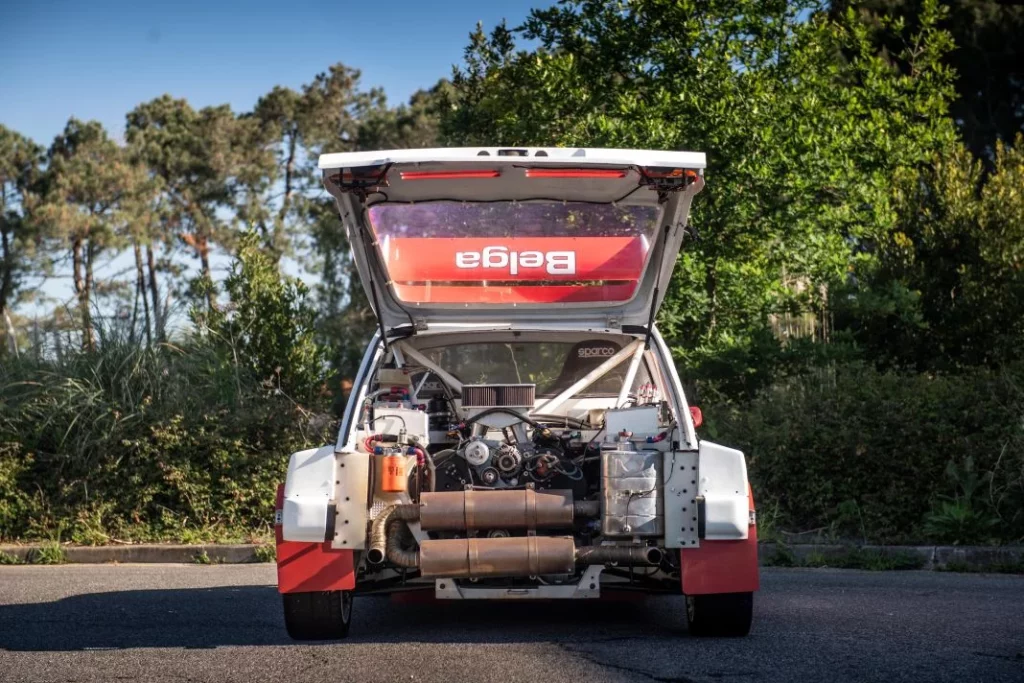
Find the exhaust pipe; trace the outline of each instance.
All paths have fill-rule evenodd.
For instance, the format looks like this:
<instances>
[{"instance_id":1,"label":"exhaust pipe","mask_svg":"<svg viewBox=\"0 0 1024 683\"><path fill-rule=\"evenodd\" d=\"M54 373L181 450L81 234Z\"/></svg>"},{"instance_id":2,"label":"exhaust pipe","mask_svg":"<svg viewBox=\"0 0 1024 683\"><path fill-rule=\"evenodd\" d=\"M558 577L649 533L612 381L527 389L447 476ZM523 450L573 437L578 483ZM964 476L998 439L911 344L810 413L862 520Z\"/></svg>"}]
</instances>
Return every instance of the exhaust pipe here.
<instances>
[{"instance_id":1,"label":"exhaust pipe","mask_svg":"<svg viewBox=\"0 0 1024 683\"><path fill-rule=\"evenodd\" d=\"M573 572L575 547L572 538L532 536L500 538L435 540L421 542L419 555L420 575L425 578L455 578L520 577L555 574L569 574Z\"/></svg>"},{"instance_id":2,"label":"exhaust pipe","mask_svg":"<svg viewBox=\"0 0 1024 683\"><path fill-rule=\"evenodd\" d=\"M373 521L366 558L370 564L379 565L386 559L396 566L419 569L422 577L466 578L530 576L573 573L574 565L626 564L633 566L658 566L662 559L662 550L647 546L575 546L572 538L540 536L430 540L421 541L419 550L403 550L398 533L401 523L418 520L424 530L461 530L485 528L529 528L571 525L574 517L597 516L599 509L598 501L572 501L571 492L561 491L540 493L527 489L511 491L423 493L423 504L396 504L384 509Z\"/></svg>"},{"instance_id":3,"label":"exhaust pipe","mask_svg":"<svg viewBox=\"0 0 1024 683\"><path fill-rule=\"evenodd\" d=\"M413 567L409 555L402 556L400 547L387 541L395 534L388 529L392 521L419 521L425 531L456 531L499 528L505 529L563 528L572 526L575 519L598 517L600 510L600 501L574 501L570 490L558 490L539 492L529 489L515 490L446 492L422 492L420 504L396 504L384 509L374 520L371 528L369 548L366 557L371 564L378 565L397 552L402 561L390 560L400 566Z\"/></svg>"},{"instance_id":4,"label":"exhaust pipe","mask_svg":"<svg viewBox=\"0 0 1024 683\"><path fill-rule=\"evenodd\" d=\"M522 577L572 573L575 565L621 564L635 566L658 566L662 558L662 551L656 547L638 546L588 546L576 547L571 537L525 537L436 540L425 541L420 544L419 559L420 575L425 578L455 578Z\"/></svg>"},{"instance_id":5,"label":"exhaust pipe","mask_svg":"<svg viewBox=\"0 0 1024 683\"><path fill-rule=\"evenodd\" d=\"M366 554L366 559L370 564L377 565L382 564L390 549L409 555L398 546L398 536L395 529L388 529L394 521L396 529L399 521L414 521L418 519L420 506L415 504L394 504L384 509L373 521L371 528L369 548ZM396 565L408 567L417 567L417 562L414 558L411 565L409 556L396 555L402 562L392 560Z\"/></svg>"},{"instance_id":6,"label":"exhaust pipe","mask_svg":"<svg viewBox=\"0 0 1024 683\"><path fill-rule=\"evenodd\" d=\"M582 565L622 564L633 566L659 566L664 555L661 549L651 546L612 546L583 546L576 548L576 563Z\"/></svg>"},{"instance_id":7,"label":"exhaust pipe","mask_svg":"<svg viewBox=\"0 0 1024 683\"><path fill-rule=\"evenodd\" d=\"M574 501L571 490L555 490L538 492L531 489L488 491L470 490L459 492L425 492L421 495L420 520L423 529L433 531L479 529L496 529L571 528L575 519L582 517L596 517L599 513L599 501Z\"/></svg>"}]
</instances>

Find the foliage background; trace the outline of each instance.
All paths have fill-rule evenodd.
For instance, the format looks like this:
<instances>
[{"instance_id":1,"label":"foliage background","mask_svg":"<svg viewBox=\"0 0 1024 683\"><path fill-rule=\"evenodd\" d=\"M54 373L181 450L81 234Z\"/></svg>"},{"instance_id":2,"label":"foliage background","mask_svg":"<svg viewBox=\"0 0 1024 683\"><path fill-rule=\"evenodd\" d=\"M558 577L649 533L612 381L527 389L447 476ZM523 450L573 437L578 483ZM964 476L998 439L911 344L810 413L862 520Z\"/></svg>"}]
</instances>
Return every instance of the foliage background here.
<instances>
[{"instance_id":1,"label":"foliage background","mask_svg":"<svg viewBox=\"0 0 1024 683\"><path fill-rule=\"evenodd\" d=\"M58 538L87 543L149 539L237 538L268 533L272 494L290 451L328 441L373 319L353 272L334 208L320 189L314 161L320 152L449 144L598 146L704 150L709 154L708 188L694 204L694 239L684 246L658 323L707 419L704 436L745 449L756 488L763 536L798 534L887 542L1013 543L1024 538L1024 174L1019 33L1024 26L1021 7L978 0L757 1L747 0L570 0L533 12L522 27L477 27L454 74L393 108L380 91L361 88L358 70L336 64L299 89L275 87L248 113L213 106L198 110L167 94L129 111L125 143L114 142L98 123L73 120L47 148L0 126L0 308L4 318L0 371L0 539ZM29 278L61 272L72 276L75 298L42 320L19 314L33 299ZM99 278L95 265L116 255L131 265L118 277ZM215 261L233 256L230 274L218 282Z\"/></svg>"}]
</instances>

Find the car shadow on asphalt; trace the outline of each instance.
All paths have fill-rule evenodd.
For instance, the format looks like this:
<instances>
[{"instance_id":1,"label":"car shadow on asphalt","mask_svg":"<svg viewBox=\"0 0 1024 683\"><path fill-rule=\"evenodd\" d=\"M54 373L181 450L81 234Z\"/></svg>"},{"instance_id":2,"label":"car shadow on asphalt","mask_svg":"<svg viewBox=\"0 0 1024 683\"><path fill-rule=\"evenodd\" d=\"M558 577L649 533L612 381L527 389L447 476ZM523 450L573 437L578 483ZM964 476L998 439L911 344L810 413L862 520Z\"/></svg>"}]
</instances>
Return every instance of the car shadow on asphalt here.
<instances>
[{"instance_id":1,"label":"car shadow on asphalt","mask_svg":"<svg viewBox=\"0 0 1024 683\"><path fill-rule=\"evenodd\" d=\"M23 651L63 651L138 648L206 648L229 646L294 644L284 629L280 596L273 586L226 586L212 588L120 591L77 595L50 602L0 605L0 650ZM436 601L424 594L395 599L384 596L358 596L354 604L353 623L348 643L423 642L430 643L493 643L616 640L665 637L676 638L686 631L684 601L676 596L571 601L534 602Z\"/></svg>"}]
</instances>

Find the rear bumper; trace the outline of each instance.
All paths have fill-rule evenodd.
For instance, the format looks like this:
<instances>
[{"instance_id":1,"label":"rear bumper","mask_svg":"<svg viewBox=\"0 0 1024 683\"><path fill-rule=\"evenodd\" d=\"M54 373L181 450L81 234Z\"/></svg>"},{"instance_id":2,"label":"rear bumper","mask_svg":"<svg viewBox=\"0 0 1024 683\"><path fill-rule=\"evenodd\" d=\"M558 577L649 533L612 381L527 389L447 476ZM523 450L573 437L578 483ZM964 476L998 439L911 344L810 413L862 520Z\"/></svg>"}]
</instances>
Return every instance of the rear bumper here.
<instances>
[{"instance_id":1,"label":"rear bumper","mask_svg":"<svg viewBox=\"0 0 1024 683\"><path fill-rule=\"evenodd\" d=\"M756 525L751 523L747 539L734 541L706 541L698 548L680 550L681 591L688 595L749 592L759 590L759 578ZM277 554L278 589L280 593L312 592L355 589L356 579L354 551L333 549L330 543L284 541L279 514L283 503L283 485L277 492L277 518L275 526ZM455 582L439 580L433 586L426 582L422 589L434 588L436 597L443 599L550 599L595 598L600 596L600 587L616 589L615 585L601 586L599 570L591 575L589 571L578 585L544 587L548 590L502 589L460 589ZM750 509L754 510L753 497L750 493Z\"/></svg>"}]
</instances>

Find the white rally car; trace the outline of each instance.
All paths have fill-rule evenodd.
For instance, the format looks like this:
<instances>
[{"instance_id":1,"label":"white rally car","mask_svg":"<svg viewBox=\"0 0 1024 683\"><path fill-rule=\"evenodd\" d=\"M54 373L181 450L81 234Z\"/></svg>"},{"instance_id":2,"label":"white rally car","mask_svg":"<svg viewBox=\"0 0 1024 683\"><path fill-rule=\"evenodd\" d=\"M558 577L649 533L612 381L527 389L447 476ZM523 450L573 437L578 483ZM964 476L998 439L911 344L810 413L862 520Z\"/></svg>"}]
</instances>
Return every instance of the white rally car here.
<instances>
[{"instance_id":1,"label":"white rally car","mask_svg":"<svg viewBox=\"0 0 1024 683\"><path fill-rule=\"evenodd\" d=\"M685 596L691 634L744 635L749 631L758 576L754 505L742 452L698 439L699 410L687 404L671 355L653 324L685 237L690 203L703 186L703 153L602 149L460 148L328 154L319 159L325 186L336 199L363 286L380 324L358 371L336 444L292 454L277 510L278 576L288 633L297 640L341 638L348 634L355 595L424 590L443 600L593 599L612 589Z\"/></svg>"}]
</instances>

